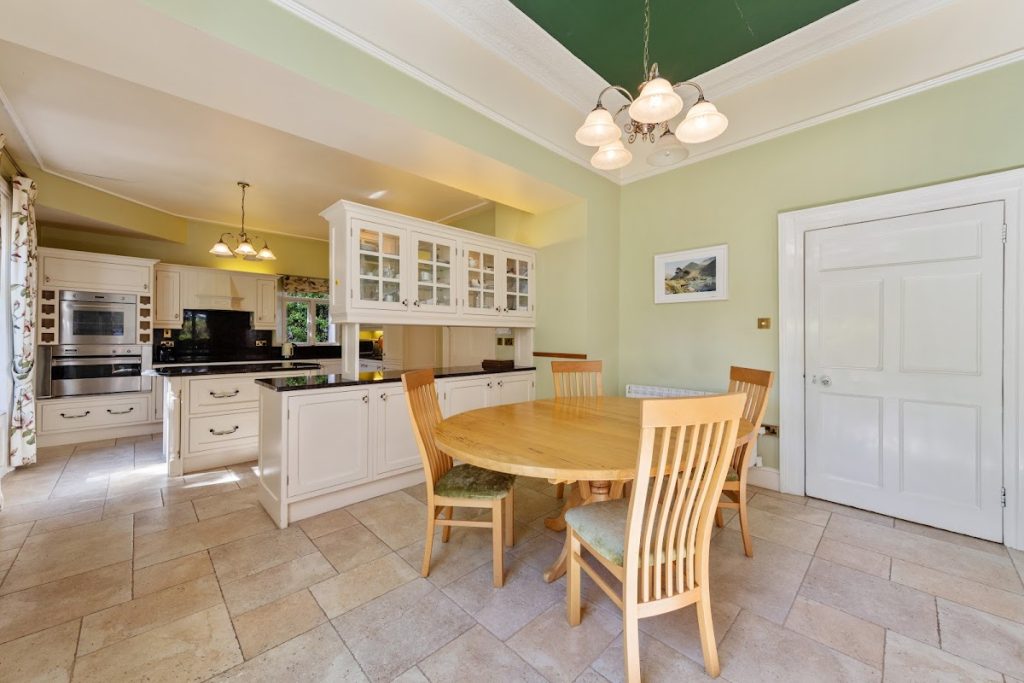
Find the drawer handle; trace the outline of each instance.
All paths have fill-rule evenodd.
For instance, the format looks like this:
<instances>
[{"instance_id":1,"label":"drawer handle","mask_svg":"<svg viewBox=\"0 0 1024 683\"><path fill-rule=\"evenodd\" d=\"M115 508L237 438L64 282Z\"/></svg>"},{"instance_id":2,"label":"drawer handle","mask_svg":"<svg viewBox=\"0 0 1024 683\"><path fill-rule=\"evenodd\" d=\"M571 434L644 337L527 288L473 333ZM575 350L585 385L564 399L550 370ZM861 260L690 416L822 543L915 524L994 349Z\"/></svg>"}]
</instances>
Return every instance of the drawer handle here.
<instances>
[{"instance_id":1,"label":"drawer handle","mask_svg":"<svg viewBox=\"0 0 1024 683\"><path fill-rule=\"evenodd\" d=\"M229 393L227 392L222 393L212 392L214 391L209 392L211 397L218 399L230 398L236 396L240 393L240 389L235 389L234 391Z\"/></svg>"},{"instance_id":2,"label":"drawer handle","mask_svg":"<svg viewBox=\"0 0 1024 683\"><path fill-rule=\"evenodd\" d=\"M208 431L215 436L229 435L235 433L239 429L239 425L234 425L231 429L218 431L212 428Z\"/></svg>"},{"instance_id":3,"label":"drawer handle","mask_svg":"<svg viewBox=\"0 0 1024 683\"><path fill-rule=\"evenodd\" d=\"M87 410L85 412L80 414L74 415L69 415L62 412L60 415L62 418L69 419L83 418L88 416L91 411Z\"/></svg>"},{"instance_id":4,"label":"drawer handle","mask_svg":"<svg viewBox=\"0 0 1024 683\"><path fill-rule=\"evenodd\" d=\"M368 403L369 400L368 395L369 394L366 394L362 396L362 402L364 403Z\"/></svg>"},{"instance_id":5,"label":"drawer handle","mask_svg":"<svg viewBox=\"0 0 1024 683\"><path fill-rule=\"evenodd\" d=\"M126 410L122 411L114 411L110 409L106 409L106 412L111 415L123 415L128 414L134 411L134 407L130 407Z\"/></svg>"},{"instance_id":6,"label":"drawer handle","mask_svg":"<svg viewBox=\"0 0 1024 683\"><path fill-rule=\"evenodd\" d=\"M386 393L382 393L381 395L380 393L380 398L382 401L386 401L387 399L387 395Z\"/></svg>"}]
</instances>

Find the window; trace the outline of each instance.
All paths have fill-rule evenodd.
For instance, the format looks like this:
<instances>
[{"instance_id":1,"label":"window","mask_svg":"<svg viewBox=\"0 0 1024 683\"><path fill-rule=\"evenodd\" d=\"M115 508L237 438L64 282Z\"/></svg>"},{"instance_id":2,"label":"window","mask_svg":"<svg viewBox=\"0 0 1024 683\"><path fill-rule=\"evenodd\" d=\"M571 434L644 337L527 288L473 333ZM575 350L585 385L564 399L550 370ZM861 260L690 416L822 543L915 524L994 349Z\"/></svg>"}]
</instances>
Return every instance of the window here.
<instances>
[{"instance_id":1,"label":"window","mask_svg":"<svg viewBox=\"0 0 1024 683\"><path fill-rule=\"evenodd\" d=\"M285 334L286 340L294 344L300 345L335 344L334 327L330 324L328 298L328 294L318 293L306 293L299 295L285 295L283 299Z\"/></svg>"}]
</instances>

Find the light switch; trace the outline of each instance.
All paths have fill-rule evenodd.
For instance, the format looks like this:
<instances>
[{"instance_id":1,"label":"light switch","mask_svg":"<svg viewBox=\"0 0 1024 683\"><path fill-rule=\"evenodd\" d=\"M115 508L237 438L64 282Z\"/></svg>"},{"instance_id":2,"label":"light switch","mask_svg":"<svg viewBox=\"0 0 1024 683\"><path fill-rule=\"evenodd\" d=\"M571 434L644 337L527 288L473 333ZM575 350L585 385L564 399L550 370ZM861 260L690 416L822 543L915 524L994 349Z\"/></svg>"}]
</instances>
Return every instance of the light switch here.
<instances>
[{"instance_id":1,"label":"light switch","mask_svg":"<svg viewBox=\"0 0 1024 683\"><path fill-rule=\"evenodd\" d=\"M771 318L766 317L762 317L757 319L757 329L771 329Z\"/></svg>"}]
</instances>

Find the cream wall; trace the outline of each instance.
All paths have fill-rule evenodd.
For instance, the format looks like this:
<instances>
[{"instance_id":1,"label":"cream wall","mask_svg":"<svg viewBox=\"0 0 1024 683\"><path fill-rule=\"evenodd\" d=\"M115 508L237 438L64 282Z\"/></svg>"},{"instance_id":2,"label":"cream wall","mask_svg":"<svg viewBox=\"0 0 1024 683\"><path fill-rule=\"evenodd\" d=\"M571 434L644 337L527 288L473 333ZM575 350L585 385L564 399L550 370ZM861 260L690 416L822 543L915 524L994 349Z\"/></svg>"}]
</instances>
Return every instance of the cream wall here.
<instances>
[{"instance_id":1,"label":"cream wall","mask_svg":"<svg viewBox=\"0 0 1024 683\"><path fill-rule=\"evenodd\" d=\"M620 383L645 383L708 389L724 389L731 364L778 370L778 326L777 217L780 212L902 190L1024 165L1024 63L1018 63L624 187L621 192L619 310ZM653 300L653 258L654 254L724 243L729 244L729 301L654 305ZM762 439L765 466L778 466L773 444ZM776 388L765 421L776 423L778 415ZM771 316L772 330L756 330L758 316Z\"/></svg>"}]
</instances>

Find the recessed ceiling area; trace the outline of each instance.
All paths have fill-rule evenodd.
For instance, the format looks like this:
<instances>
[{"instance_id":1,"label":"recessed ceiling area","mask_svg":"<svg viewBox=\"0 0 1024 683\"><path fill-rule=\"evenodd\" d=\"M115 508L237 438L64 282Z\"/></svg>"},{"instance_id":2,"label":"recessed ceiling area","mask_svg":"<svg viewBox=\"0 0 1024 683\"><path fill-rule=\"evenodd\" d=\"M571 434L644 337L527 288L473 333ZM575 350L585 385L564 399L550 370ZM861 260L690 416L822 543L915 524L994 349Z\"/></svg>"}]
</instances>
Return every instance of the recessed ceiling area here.
<instances>
[{"instance_id":1,"label":"recessed ceiling area","mask_svg":"<svg viewBox=\"0 0 1024 683\"><path fill-rule=\"evenodd\" d=\"M249 226L261 230L325 239L328 231L318 212L343 198L436 221L484 202L480 197L332 148L0 40L0 86L40 161L51 172L180 216L230 225L238 224L240 195L235 181L244 179L252 184L246 200ZM68 215L58 217L62 223L72 222Z\"/></svg>"},{"instance_id":2,"label":"recessed ceiling area","mask_svg":"<svg viewBox=\"0 0 1024 683\"><path fill-rule=\"evenodd\" d=\"M855 0L650 0L650 63L658 62L661 73L675 82L693 78L784 36L852 3ZM645 79L643 71L643 0L590 0L586 2L552 2L548 0L510 0L513 4L570 51L610 83L633 89Z\"/></svg>"}]
</instances>

